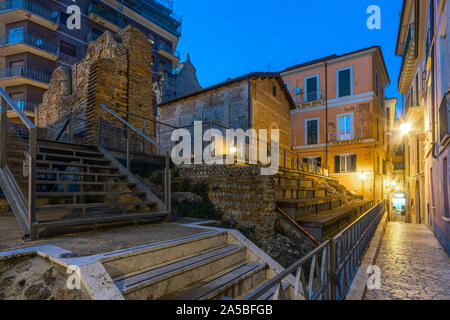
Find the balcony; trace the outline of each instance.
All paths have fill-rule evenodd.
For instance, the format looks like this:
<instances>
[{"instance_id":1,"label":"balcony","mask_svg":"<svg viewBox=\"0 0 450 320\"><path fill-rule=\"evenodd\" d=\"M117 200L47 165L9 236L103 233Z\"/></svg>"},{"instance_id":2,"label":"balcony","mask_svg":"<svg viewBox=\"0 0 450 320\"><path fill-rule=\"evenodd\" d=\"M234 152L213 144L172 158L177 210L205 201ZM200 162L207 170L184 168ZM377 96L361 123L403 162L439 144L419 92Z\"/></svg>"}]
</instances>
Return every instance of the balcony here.
<instances>
[{"instance_id":1,"label":"balcony","mask_svg":"<svg viewBox=\"0 0 450 320\"><path fill-rule=\"evenodd\" d=\"M450 138L450 95L448 91L444 96L441 103L439 110L439 132L440 144L443 145L447 143L447 142Z\"/></svg>"},{"instance_id":2,"label":"balcony","mask_svg":"<svg viewBox=\"0 0 450 320\"><path fill-rule=\"evenodd\" d=\"M57 12L53 12L36 3L35 1L31 0L8 0L0 2L0 21L5 24L15 23L19 21L28 20L54 31L58 30L59 24L59 15Z\"/></svg>"},{"instance_id":3,"label":"balcony","mask_svg":"<svg viewBox=\"0 0 450 320\"><path fill-rule=\"evenodd\" d=\"M32 69L27 67L21 66L15 66L17 67L4 68L0 68L0 86L4 87L8 87L20 85L30 85L38 87L45 89L48 89L49 84L51 76L51 72L45 72Z\"/></svg>"},{"instance_id":4,"label":"balcony","mask_svg":"<svg viewBox=\"0 0 450 320\"><path fill-rule=\"evenodd\" d=\"M415 74L416 68L417 58L416 45L415 24L411 24L408 29L408 35L405 42L404 47L400 72L398 83L398 88L399 92L406 93L411 82Z\"/></svg>"},{"instance_id":5,"label":"balcony","mask_svg":"<svg viewBox=\"0 0 450 320\"><path fill-rule=\"evenodd\" d=\"M172 61L172 69L176 69L179 63L180 59L180 54L178 51L174 51L172 47L159 43L155 43L152 49L160 55Z\"/></svg>"},{"instance_id":6,"label":"balcony","mask_svg":"<svg viewBox=\"0 0 450 320\"><path fill-rule=\"evenodd\" d=\"M353 131L355 132L340 132L334 131L329 133L328 141L331 146L342 145L360 144L363 143L372 142L372 140L369 129L358 128Z\"/></svg>"},{"instance_id":7,"label":"balcony","mask_svg":"<svg viewBox=\"0 0 450 320\"><path fill-rule=\"evenodd\" d=\"M119 12L106 9L101 6L94 4L96 3L91 3L88 8L88 18L93 21L114 32L118 32L120 29L121 20L120 19Z\"/></svg>"},{"instance_id":8,"label":"balcony","mask_svg":"<svg viewBox=\"0 0 450 320\"><path fill-rule=\"evenodd\" d=\"M295 98L296 104L298 108L308 108L316 106L319 106L324 104L325 93L322 91L318 92L301 93L296 95Z\"/></svg>"},{"instance_id":9,"label":"balcony","mask_svg":"<svg viewBox=\"0 0 450 320\"><path fill-rule=\"evenodd\" d=\"M59 52L59 48L55 45L34 37L27 34L22 33L9 36L0 36L0 56L5 56L23 53L26 52L54 61L58 60Z\"/></svg>"}]
</instances>

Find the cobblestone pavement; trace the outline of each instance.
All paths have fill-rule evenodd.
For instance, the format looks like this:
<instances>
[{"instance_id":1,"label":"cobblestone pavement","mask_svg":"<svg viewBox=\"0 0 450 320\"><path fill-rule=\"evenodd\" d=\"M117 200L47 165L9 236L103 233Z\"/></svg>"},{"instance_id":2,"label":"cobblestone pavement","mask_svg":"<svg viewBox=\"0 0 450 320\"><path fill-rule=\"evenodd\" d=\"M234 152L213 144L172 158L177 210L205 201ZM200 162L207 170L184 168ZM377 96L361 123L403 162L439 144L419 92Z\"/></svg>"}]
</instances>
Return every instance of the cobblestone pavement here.
<instances>
[{"instance_id":1,"label":"cobblestone pavement","mask_svg":"<svg viewBox=\"0 0 450 320\"><path fill-rule=\"evenodd\" d=\"M392 222L388 225L376 263L381 270L381 290L368 290L364 300L450 300L450 258L432 233L426 226Z\"/></svg>"}]
</instances>

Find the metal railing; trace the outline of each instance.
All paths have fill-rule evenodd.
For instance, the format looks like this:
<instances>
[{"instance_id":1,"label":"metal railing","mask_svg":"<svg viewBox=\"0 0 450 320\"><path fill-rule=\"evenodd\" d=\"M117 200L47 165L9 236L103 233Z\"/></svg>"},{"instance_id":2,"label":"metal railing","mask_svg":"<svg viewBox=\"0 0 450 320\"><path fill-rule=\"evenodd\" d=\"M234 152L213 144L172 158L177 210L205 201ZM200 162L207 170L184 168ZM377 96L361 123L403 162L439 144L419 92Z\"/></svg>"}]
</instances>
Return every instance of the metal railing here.
<instances>
[{"instance_id":1,"label":"metal railing","mask_svg":"<svg viewBox=\"0 0 450 320\"><path fill-rule=\"evenodd\" d=\"M408 26L408 35L405 42L404 52L403 53L400 71L399 75L399 84L400 82L401 76L403 72L406 62L408 55L409 50L411 45L415 44L416 39L415 38L415 24L413 23Z\"/></svg>"},{"instance_id":2,"label":"metal railing","mask_svg":"<svg viewBox=\"0 0 450 320\"><path fill-rule=\"evenodd\" d=\"M175 50L170 46L168 46L164 44L160 43L156 43L153 48L154 48L155 52L156 51L162 50L178 58L180 58L180 52Z\"/></svg>"},{"instance_id":3,"label":"metal railing","mask_svg":"<svg viewBox=\"0 0 450 320\"><path fill-rule=\"evenodd\" d=\"M14 104L15 102L18 109L28 112L35 112L35 111L39 105L38 103L27 101L19 100L21 101L14 101ZM10 107L8 107L8 111L13 111L15 110Z\"/></svg>"},{"instance_id":4,"label":"metal railing","mask_svg":"<svg viewBox=\"0 0 450 320\"><path fill-rule=\"evenodd\" d=\"M50 81L51 77L51 73L49 72L45 72L36 70L23 66L13 66L15 67L4 68L0 68L0 79L3 79L15 77L23 77L31 79L42 82L48 84Z\"/></svg>"},{"instance_id":5,"label":"metal railing","mask_svg":"<svg viewBox=\"0 0 450 320\"><path fill-rule=\"evenodd\" d=\"M44 51L53 55L59 55L59 50L58 46L32 36L26 33L19 33L14 35L0 36L0 47L3 47L16 44L22 43L27 44L36 48Z\"/></svg>"},{"instance_id":6,"label":"metal railing","mask_svg":"<svg viewBox=\"0 0 450 320\"><path fill-rule=\"evenodd\" d=\"M1 149L0 156L0 168L14 186L2 186L3 191L6 192L5 188L11 187L10 194L11 197L19 197L18 201L22 202L25 207L25 212L15 212L23 216L28 230L24 230L24 233L28 232L32 240L37 236L36 203L36 159L37 137L37 128L2 88L0 87L1 108L0 129L0 145ZM8 110L17 114L19 120L19 124L13 124L8 119ZM26 136L18 129L19 127L28 129L28 135ZM18 190L19 194L14 191ZM15 141L7 141L10 139ZM10 142L18 142L13 144ZM23 229L26 227L21 225Z\"/></svg>"},{"instance_id":7,"label":"metal railing","mask_svg":"<svg viewBox=\"0 0 450 320\"><path fill-rule=\"evenodd\" d=\"M300 106L312 104L310 103L319 103L325 98L325 94L324 91L316 91L314 92L304 92L296 95L295 98L296 104Z\"/></svg>"},{"instance_id":8,"label":"metal railing","mask_svg":"<svg viewBox=\"0 0 450 320\"><path fill-rule=\"evenodd\" d=\"M3 12L12 10L17 9L23 9L33 13L40 16L45 19L56 24L59 24L59 20L60 16L42 6L35 1L31 0L9 0L0 2L0 13Z\"/></svg>"},{"instance_id":9,"label":"metal railing","mask_svg":"<svg viewBox=\"0 0 450 320\"><path fill-rule=\"evenodd\" d=\"M371 138L369 129L358 128L354 128L353 132L349 131L335 131L329 132L329 134L328 141L332 143L335 142L341 142L355 140L365 139L369 139Z\"/></svg>"},{"instance_id":10,"label":"metal railing","mask_svg":"<svg viewBox=\"0 0 450 320\"><path fill-rule=\"evenodd\" d=\"M273 292L273 300L344 300L349 290L351 284L358 270L362 260L381 219L385 213L385 200L368 211L333 238L326 241L301 259L267 282L245 298L245 300L256 300L266 294ZM293 291L286 292L283 282L295 272L295 279Z\"/></svg>"},{"instance_id":11,"label":"metal railing","mask_svg":"<svg viewBox=\"0 0 450 320\"><path fill-rule=\"evenodd\" d=\"M325 176L329 176L329 168L327 165L312 159L304 157L297 153L289 149L279 146L279 165L281 169L293 170ZM243 154L243 158L245 158L245 164L250 164L250 155L251 145L250 138L246 137L245 145L242 147L236 144L235 157L235 163L237 163L239 158L237 154ZM163 131L158 131L158 135L160 143L170 149L174 146L171 140L171 136L173 129L171 129ZM221 131L224 136L226 136L226 130L234 130L234 129L213 121L208 122L203 122L202 132L209 129L217 129ZM258 146L262 142L266 144L268 150L267 155L269 159L272 155L271 144L271 139L261 140L258 136L253 143ZM189 125L180 127L180 128L192 131L194 127L194 123ZM222 150L223 155L224 157L229 154L230 150ZM210 143L204 142L204 148ZM266 165L259 162L257 163L261 165ZM194 136L191 131L192 138Z\"/></svg>"},{"instance_id":12,"label":"metal railing","mask_svg":"<svg viewBox=\"0 0 450 320\"><path fill-rule=\"evenodd\" d=\"M124 167L130 172L132 172L131 163L131 154L134 152L140 152L150 154L161 154L165 157L164 182L165 205L170 217L171 207L171 183L170 160L171 154L170 149L165 147L149 136L155 134L155 125L166 125L164 123L113 107L108 107L99 103L98 112L98 145L115 152L125 153L125 162ZM142 124L143 129L138 129L129 122ZM125 119L118 114L125 114ZM115 157L118 161L122 160Z\"/></svg>"}]
</instances>

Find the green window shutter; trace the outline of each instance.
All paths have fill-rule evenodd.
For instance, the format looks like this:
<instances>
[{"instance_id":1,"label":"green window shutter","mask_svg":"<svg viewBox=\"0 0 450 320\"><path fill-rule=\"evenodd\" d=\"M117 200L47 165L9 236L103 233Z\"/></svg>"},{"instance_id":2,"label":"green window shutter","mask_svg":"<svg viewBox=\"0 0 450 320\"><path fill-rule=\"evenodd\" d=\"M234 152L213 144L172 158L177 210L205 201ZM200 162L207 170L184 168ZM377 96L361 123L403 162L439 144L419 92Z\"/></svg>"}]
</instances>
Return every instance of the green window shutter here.
<instances>
[{"instance_id":1,"label":"green window shutter","mask_svg":"<svg viewBox=\"0 0 450 320\"><path fill-rule=\"evenodd\" d=\"M339 71L338 74L339 80L338 78L339 84L339 97L342 97L351 95L351 78L350 69L346 69L346 70Z\"/></svg>"},{"instance_id":2,"label":"green window shutter","mask_svg":"<svg viewBox=\"0 0 450 320\"><path fill-rule=\"evenodd\" d=\"M335 156L335 173L340 173L340 156Z\"/></svg>"},{"instance_id":3,"label":"green window shutter","mask_svg":"<svg viewBox=\"0 0 450 320\"><path fill-rule=\"evenodd\" d=\"M357 157L356 155L352 155L351 158L351 170L352 172L356 172L357 170Z\"/></svg>"}]
</instances>

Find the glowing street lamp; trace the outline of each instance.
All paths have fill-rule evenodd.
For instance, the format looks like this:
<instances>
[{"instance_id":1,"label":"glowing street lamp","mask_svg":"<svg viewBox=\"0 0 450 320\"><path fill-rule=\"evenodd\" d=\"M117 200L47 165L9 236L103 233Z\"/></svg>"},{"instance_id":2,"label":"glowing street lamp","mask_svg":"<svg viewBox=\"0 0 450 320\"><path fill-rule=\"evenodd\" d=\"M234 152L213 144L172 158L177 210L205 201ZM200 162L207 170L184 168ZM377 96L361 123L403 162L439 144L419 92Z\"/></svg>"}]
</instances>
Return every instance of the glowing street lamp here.
<instances>
[{"instance_id":1,"label":"glowing street lamp","mask_svg":"<svg viewBox=\"0 0 450 320\"><path fill-rule=\"evenodd\" d=\"M400 126L400 131L402 135L408 135L412 128L410 123L405 123Z\"/></svg>"},{"instance_id":2,"label":"glowing street lamp","mask_svg":"<svg viewBox=\"0 0 450 320\"><path fill-rule=\"evenodd\" d=\"M364 181L367 177L367 173L363 172L360 172L358 175L360 179Z\"/></svg>"},{"instance_id":3,"label":"glowing street lamp","mask_svg":"<svg viewBox=\"0 0 450 320\"><path fill-rule=\"evenodd\" d=\"M234 146L233 145L230 149L230 153L232 154L236 154L237 152L237 148Z\"/></svg>"}]
</instances>

